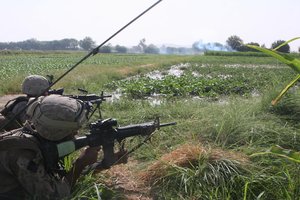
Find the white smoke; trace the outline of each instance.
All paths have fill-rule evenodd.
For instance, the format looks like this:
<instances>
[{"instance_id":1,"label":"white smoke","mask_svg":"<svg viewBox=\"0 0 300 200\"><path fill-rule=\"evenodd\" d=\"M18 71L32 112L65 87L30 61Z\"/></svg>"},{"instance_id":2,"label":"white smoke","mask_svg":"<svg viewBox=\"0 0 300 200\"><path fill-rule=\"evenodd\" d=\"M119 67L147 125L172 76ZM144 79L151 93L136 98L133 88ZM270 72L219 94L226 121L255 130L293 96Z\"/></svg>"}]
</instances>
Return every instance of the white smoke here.
<instances>
[{"instance_id":1,"label":"white smoke","mask_svg":"<svg viewBox=\"0 0 300 200\"><path fill-rule=\"evenodd\" d=\"M210 51L232 51L232 49L228 46L224 45L220 43L215 42L213 43L205 43L201 40L199 41L194 43L193 46L196 49L201 52Z\"/></svg>"}]
</instances>

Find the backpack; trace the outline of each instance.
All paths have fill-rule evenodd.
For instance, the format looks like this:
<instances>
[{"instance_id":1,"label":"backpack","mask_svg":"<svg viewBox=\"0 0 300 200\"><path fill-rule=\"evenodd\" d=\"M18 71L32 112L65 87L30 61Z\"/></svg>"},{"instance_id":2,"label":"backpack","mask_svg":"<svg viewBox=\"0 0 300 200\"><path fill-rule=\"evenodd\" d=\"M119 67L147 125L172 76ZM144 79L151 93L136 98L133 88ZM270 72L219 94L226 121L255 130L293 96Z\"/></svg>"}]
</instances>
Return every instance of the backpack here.
<instances>
[{"instance_id":1,"label":"backpack","mask_svg":"<svg viewBox=\"0 0 300 200\"><path fill-rule=\"evenodd\" d=\"M22 127L21 129L17 129L9 132L6 132L2 134L0 134L0 151L5 151L15 149L27 149L32 150L38 153L39 155L41 152L38 142L33 136L29 136L22 133Z\"/></svg>"},{"instance_id":2,"label":"backpack","mask_svg":"<svg viewBox=\"0 0 300 200\"><path fill-rule=\"evenodd\" d=\"M45 169L50 173L56 173L60 175L61 176L65 176L66 172L63 165L61 164L62 160L59 160L57 155L55 154L51 154L51 152L55 152L56 153L56 151L51 151L52 148L56 148L56 145L53 143L45 141L40 141L40 137L32 135L26 131L24 132L24 128L20 128L9 132L6 132L2 134L0 134L0 151L4 151L16 149L25 149L35 151L39 158L40 158L44 160Z\"/></svg>"},{"instance_id":3,"label":"backpack","mask_svg":"<svg viewBox=\"0 0 300 200\"><path fill-rule=\"evenodd\" d=\"M28 102L29 98L25 96L20 96L18 97L17 97L13 99L8 101L4 107L0 112L3 116L7 117L9 114L10 113L11 113L15 106L21 102L25 101Z\"/></svg>"}]
</instances>

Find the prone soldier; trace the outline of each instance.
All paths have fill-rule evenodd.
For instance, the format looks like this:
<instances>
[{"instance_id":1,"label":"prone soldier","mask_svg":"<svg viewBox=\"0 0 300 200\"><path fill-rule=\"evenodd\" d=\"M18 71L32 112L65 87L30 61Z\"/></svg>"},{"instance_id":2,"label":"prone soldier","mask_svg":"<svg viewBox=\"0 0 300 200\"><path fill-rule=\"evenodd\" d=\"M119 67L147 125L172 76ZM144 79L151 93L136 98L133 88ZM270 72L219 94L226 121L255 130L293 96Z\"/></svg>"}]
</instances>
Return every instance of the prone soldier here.
<instances>
[{"instance_id":1,"label":"prone soldier","mask_svg":"<svg viewBox=\"0 0 300 200\"><path fill-rule=\"evenodd\" d=\"M0 132L5 131L7 131L22 127L22 126L26 120L26 112L25 108L28 102L29 98L35 97L38 96L42 95L44 96L49 94L46 90L49 86L50 85L48 80L44 77L39 75L30 75L25 78L22 84L22 93L26 95L27 96L20 96L9 101L7 103L4 108L0 111L0 127L4 126L4 124L7 124L4 128L4 130L0 130ZM6 123L11 120L9 124ZM20 111L24 110L23 112Z\"/></svg>"}]
</instances>

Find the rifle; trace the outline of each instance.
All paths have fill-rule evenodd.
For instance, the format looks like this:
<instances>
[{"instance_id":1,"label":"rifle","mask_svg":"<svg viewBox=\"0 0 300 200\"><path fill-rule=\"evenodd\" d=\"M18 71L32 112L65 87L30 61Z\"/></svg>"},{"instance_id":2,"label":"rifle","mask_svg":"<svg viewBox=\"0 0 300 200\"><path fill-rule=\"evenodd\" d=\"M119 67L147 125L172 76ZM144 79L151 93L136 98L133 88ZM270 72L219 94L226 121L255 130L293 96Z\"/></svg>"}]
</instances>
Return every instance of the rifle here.
<instances>
[{"instance_id":1,"label":"rifle","mask_svg":"<svg viewBox=\"0 0 300 200\"><path fill-rule=\"evenodd\" d=\"M99 116L101 120L102 119L102 115L101 113L100 106L103 101L106 101L106 98L111 97L113 96L111 95L104 95L103 91L102 91L100 96L95 94L79 95L65 95L63 96L67 96L71 98L78 99L82 101L87 102L89 106L89 112L91 113L88 117L89 120L92 117L96 110L100 111L99 112ZM94 108L93 106L94 104ZM87 94L87 91L86 92Z\"/></svg>"},{"instance_id":2,"label":"rifle","mask_svg":"<svg viewBox=\"0 0 300 200\"><path fill-rule=\"evenodd\" d=\"M88 115L88 119L90 119L92 117L96 110L100 111L99 112L99 116L101 120L102 119L102 115L101 113L100 106L103 101L106 101L106 98L112 97L112 95L104 95L104 94L103 90L100 95L92 94L88 94L88 91L78 88L78 90L85 93L85 95L62 95L75 99L80 100L88 104L88 108L90 114L91 113L89 117Z\"/></svg>"},{"instance_id":3,"label":"rifle","mask_svg":"<svg viewBox=\"0 0 300 200\"><path fill-rule=\"evenodd\" d=\"M76 99L86 102L87 102L87 101L92 103L98 100L104 101L107 99L105 98L112 97L112 95L104 95L102 91L100 96L95 94L79 95L62 95L65 96Z\"/></svg>"},{"instance_id":4,"label":"rifle","mask_svg":"<svg viewBox=\"0 0 300 200\"><path fill-rule=\"evenodd\" d=\"M48 94L51 95L52 94L63 95L64 91L64 88L60 88L58 89L52 89L48 91Z\"/></svg>"},{"instance_id":5,"label":"rifle","mask_svg":"<svg viewBox=\"0 0 300 200\"><path fill-rule=\"evenodd\" d=\"M62 95L68 97L86 102L89 106L89 112L91 113L88 119L90 119L97 109L98 111L99 109L99 115L102 120L102 116L100 108L100 104L104 101L109 97L112 97L112 95L104 95L104 94L103 90L100 95L93 94L89 94L88 91L80 88L77 90L85 94L83 95L67 95L63 94L64 92L64 88L60 88L58 89L53 89L48 91L49 96L50 95L53 94ZM47 75L48 80L50 84L52 84L54 77L53 75ZM95 105L94 107L92 106Z\"/></svg>"},{"instance_id":6,"label":"rifle","mask_svg":"<svg viewBox=\"0 0 300 200\"><path fill-rule=\"evenodd\" d=\"M52 171L58 163L60 159L68 155L77 150L87 146L91 147L95 147L102 146L103 152L104 153L103 158L100 165L104 168L108 168L119 161L114 155L114 145L116 141L120 143L124 140L129 137L136 136L146 136L145 142L150 139L154 131L167 126L176 125L176 122L166 123L161 124L158 118L151 122L130 125L122 127L117 127L117 120L112 118L103 120L97 120L96 122L90 123L89 127L90 129L89 133L84 136L68 141L56 144L56 143L48 141L43 143L41 146L42 151L45 161L46 169ZM140 147L142 143L135 148L127 153L127 155L135 150Z\"/></svg>"}]
</instances>

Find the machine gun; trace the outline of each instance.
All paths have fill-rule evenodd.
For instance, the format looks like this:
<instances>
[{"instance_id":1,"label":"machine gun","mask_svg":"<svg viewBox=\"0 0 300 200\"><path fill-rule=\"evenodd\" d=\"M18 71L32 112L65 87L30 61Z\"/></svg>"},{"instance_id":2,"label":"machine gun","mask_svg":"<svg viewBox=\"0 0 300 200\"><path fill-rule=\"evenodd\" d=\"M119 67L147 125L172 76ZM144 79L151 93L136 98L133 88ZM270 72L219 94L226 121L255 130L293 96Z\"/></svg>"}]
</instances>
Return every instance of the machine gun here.
<instances>
[{"instance_id":1,"label":"machine gun","mask_svg":"<svg viewBox=\"0 0 300 200\"><path fill-rule=\"evenodd\" d=\"M112 97L112 95L104 95L104 94L103 90L100 95L92 94L88 94L88 92L84 90L80 89L78 89L86 92L86 95L63 95L65 96L76 99L83 101L89 104L89 113L88 119L90 119L92 117L96 110L98 110L100 119L102 119L102 116L100 106L103 101L106 101L106 98Z\"/></svg>"},{"instance_id":2,"label":"machine gun","mask_svg":"<svg viewBox=\"0 0 300 200\"><path fill-rule=\"evenodd\" d=\"M104 155L101 164L101 168L108 168L118 162L118 158L116 158L114 152L114 146L116 141L120 143L124 140L129 137L136 136L146 136L145 142L151 137L152 133L161 128L167 126L176 125L176 122L166 123L161 124L158 117L152 122L137 124L130 125L121 127L117 127L117 120L110 118L103 120L99 120L89 125L90 130L89 133L84 136L68 141L57 144L49 141L45 142L42 146L42 151L45 161L46 167L49 171L54 169L60 159L81 148L86 147L84 146L95 147L102 146L103 151ZM132 152L132 151L127 153L127 155Z\"/></svg>"},{"instance_id":3,"label":"machine gun","mask_svg":"<svg viewBox=\"0 0 300 200\"><path fill-rule=\"evenodd\" d=\"M99 111L99 115L100 119L102 119L102 115L101 113L100 106L103 101L106 101L106 98L112 97L112 95L104 95L104 94L103 90L100 95L92 94L88 94L90 93L86 90L79 88L77 90L84 94L80 95L67 95L63 94L64 92L64 88L61 88L57 89L53 89L48 91L48 94L56 94L66 96L75 99L83 101L88 103L89 105L89 112L91 113L90 116L87 117L90 119L97 109ZM52 83L54 76L52 75L47 75L50 84L51 83Z\"/></svg>"}]
</instances>

